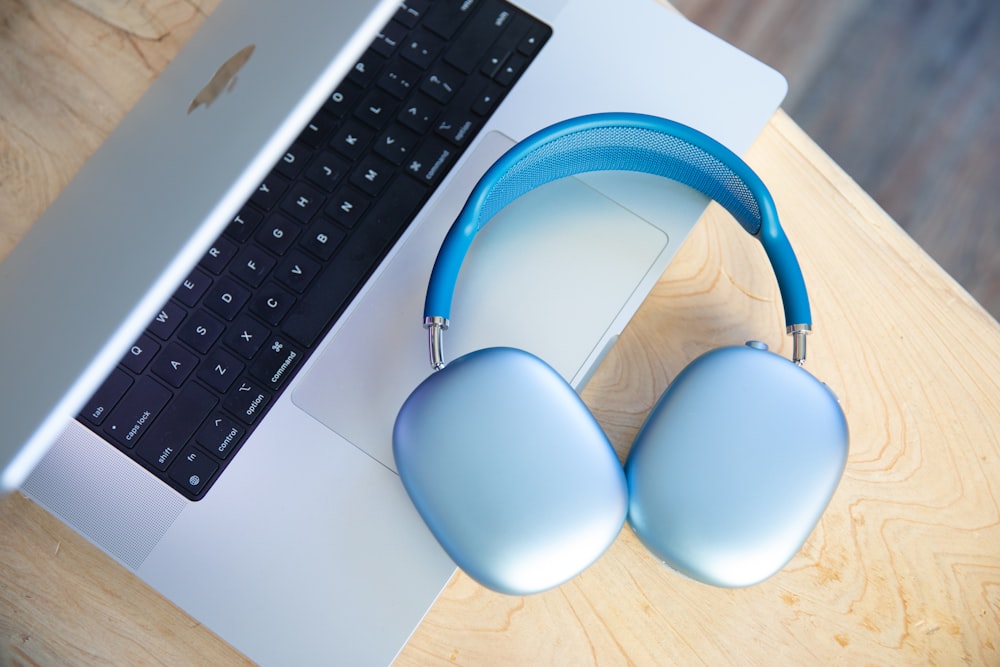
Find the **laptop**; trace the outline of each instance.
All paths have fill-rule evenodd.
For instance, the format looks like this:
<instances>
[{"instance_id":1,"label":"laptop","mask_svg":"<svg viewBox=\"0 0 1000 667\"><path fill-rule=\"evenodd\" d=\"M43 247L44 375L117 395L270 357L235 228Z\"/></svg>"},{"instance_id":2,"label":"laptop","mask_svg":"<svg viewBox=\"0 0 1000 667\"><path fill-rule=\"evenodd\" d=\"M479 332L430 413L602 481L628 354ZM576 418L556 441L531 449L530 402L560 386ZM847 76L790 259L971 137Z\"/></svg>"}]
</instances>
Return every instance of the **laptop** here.
<instances>
[{"instance_id":1,"label":"laptop","mask_svg":"<svg viewBox=\"0 0 1000 667\"><path fill-rule=\"evenodd\" d=\"M5 490L20 489L239 650L261 664L389 664L456 569L413 510L394 469L390 433L404 397L429 373L421 315L424 287L439 243L480 174L518 139L564 118L603 110L652 113L687 123L743 153L765 125L787 90L782 76L651 0L370 0L224 1L0 266L0 371L17 398L0 402L2 483ZM516 345L542 356L578 388L584 385L705 209L708 200L682 187L635 174L601 173L555 182L512 204L482 232L462 271L449 335L450 357L488 345ZM73 332L41 357L23 353L69 323Z\"/></svg>"}]
</instances>

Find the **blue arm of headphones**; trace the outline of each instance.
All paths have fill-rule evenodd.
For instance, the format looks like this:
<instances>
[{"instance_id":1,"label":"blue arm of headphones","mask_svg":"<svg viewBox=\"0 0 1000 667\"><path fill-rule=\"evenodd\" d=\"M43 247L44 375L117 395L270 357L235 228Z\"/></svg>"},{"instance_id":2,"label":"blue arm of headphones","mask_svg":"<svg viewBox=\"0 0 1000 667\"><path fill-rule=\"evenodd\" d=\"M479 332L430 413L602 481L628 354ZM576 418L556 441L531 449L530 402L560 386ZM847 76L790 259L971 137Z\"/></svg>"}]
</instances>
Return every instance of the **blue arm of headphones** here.
<instances>
[{"instance_id":1,"label":"blue arm of headphones","mask_svg":"<svg viewBox=\"0 0 1000 667\"><path fill-rule=\"evenodd\" d=\"M742 159L720 143L693 128L658 117L627 113L602 113L570 119L541 130L511 148L483 175L445 238L433 268L425 304L425 318L449 319L453 294L462 262L477 232L503 207L538 186L565 177L592 171L619 170L650 173L683 183L721 203L751 235L759 239L776 275L788 330L807 328L812 324L809 302L798 261L780 225L772 197L759 177Z\"/></svg>"}]
</instances>

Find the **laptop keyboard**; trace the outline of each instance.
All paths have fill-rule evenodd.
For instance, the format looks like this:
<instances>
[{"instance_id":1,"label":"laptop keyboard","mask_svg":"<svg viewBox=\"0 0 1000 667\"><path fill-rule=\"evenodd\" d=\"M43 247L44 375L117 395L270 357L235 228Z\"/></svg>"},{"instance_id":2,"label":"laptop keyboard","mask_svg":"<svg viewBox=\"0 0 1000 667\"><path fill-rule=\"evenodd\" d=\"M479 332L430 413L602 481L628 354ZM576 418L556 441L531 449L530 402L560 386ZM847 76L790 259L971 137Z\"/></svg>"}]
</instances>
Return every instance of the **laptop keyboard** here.
<instances>
[{"instance_id":1,"label":"laptop keyboard","mask_svg":"<svg viewBox=\"0 0 1000 667\"><path fill-rule=\"evenodd\" d=\"M271 405L393 245L550 36L551 28L502 0L407 0L274 168L81 412L78 419L191 501L201 499L234 457Z\"/></svg>"}]
</instances>

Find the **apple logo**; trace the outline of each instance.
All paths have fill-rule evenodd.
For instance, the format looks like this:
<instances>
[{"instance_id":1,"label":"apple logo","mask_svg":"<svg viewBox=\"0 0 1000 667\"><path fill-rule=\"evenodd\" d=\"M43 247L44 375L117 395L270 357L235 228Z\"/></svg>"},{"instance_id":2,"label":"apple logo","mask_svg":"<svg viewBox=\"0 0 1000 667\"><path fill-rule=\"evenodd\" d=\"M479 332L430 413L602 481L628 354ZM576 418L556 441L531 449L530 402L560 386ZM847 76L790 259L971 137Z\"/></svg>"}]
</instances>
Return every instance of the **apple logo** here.
<instances>
[{"instance_id":1,"label":"apple logo","mask_svg":"<svg viewBox=\"0 0 1000 667\"><path fill-rule=\"evenodd\" d=\"M200 91L191 102L187 112L189 114L202 105L209 107L219 96L224 91L231 91L236 82L237 74L250 58L255 49L255 45L251 44L243 48L221 65L208 83Z\"/></svg>"}]
</instances>

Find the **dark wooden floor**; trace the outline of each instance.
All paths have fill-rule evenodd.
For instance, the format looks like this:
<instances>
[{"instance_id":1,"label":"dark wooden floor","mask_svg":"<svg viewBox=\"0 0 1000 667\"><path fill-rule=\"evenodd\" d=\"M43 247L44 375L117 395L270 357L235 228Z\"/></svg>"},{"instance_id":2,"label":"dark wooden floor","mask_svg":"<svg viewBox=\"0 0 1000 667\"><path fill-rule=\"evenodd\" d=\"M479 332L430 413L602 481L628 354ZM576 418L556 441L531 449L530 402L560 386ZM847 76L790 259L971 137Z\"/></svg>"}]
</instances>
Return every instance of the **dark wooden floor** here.
<instances>
[{"instance_id":1,"label":"dark wooden floor","mask_svg":"<svg viewBox=\"0 0 1000 667\"><path fill-rule=\"evenodd\" d=\"M784 109L946 269L995 317L1000 319L1000 2L993 0L695 0L671 0L688 18L784 73L790 84Z\"/></svg>"}]
</instances>

